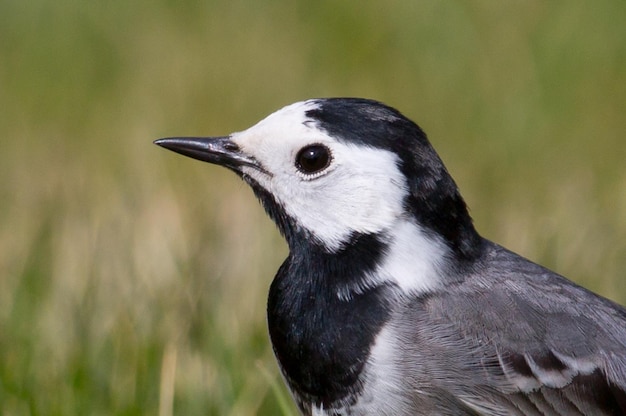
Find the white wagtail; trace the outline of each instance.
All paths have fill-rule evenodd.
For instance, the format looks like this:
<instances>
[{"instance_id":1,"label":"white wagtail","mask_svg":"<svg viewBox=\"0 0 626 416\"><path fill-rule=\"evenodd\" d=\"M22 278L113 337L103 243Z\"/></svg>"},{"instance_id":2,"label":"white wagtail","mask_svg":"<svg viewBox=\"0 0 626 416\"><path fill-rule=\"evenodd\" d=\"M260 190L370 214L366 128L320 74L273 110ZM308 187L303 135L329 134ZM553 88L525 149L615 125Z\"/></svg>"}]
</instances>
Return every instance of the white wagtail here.
<instances>
[{"instance_id":1,"label":"white wagtail","mask_svg":"<svg viewBox=\"0 0 626 416\"><path fill-rule=\"evenodd\" d=\"M245 131L214 138L179 137L156 140L156 144L187 156L227 167L248 183L287 241L290 252L271 285L267 309L269 333L282 373L302 413L313 415L626 415L626 309L478 235L457 186L420 128L396 110L373 100L348 98L311 99L285 107Z\"/></svg>"}]
</instances>

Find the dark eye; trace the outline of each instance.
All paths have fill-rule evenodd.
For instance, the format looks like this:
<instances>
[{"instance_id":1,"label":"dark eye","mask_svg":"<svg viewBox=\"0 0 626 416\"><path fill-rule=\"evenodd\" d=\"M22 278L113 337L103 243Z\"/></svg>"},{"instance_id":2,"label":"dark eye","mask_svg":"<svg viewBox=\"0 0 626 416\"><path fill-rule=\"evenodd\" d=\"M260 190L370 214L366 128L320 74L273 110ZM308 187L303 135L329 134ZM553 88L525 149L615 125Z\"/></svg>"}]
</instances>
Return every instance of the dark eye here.
<instances>
[{"instance_id":1,"label":"dark eye","mask_svg":"<svg viewBox=\"0 0 626 416\"><path fill-rule=\"evenodd\" d=\"M322 145L316 144L314 145L306 146L299 151L296 157L296 165L297 169L304 173L309 174L316 173L326 168L330 164L331 158L329 149Z\"/></svg>"}]
</instances>

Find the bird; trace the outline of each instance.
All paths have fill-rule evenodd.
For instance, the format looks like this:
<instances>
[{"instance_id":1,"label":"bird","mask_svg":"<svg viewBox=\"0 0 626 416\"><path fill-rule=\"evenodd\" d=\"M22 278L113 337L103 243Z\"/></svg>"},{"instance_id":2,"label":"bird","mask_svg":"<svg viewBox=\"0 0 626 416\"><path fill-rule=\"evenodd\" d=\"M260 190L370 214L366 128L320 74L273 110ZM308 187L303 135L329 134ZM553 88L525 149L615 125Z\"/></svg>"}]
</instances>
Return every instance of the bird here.
<instances>
[{"instance_id":1,"label":"bird","mask_svg":"<svg viewBox=\"0 0 626 416\"><path fill-rule=\"evenodd\" d=\"M246 130L219 137L168 137L154 143L185 156L226 167L248 184L287 242L289 253L270 285L267 306L269 336L280 371L302 415L382 415L626 415L626 309L509 250L479 235L457 186L422 129L397 110L378 101L361 98L332 97L300 101L280 109Z\"/></svg>"}]
</instances>

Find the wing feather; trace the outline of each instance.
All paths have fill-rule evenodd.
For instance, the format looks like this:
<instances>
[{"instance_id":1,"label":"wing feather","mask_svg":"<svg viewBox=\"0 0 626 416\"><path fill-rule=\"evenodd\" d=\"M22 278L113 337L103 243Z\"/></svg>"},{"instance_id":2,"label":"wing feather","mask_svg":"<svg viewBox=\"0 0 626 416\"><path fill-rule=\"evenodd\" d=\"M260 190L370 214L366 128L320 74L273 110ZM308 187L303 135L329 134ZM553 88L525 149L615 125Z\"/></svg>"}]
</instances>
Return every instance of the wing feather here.
<instances>
[{"instance_id":1,"label":"wing feather","mask_svg":"<svg viewBox=\"0 0 626 416\"><path fill-rule=\"evenodd\" d=\"M626 415L626 312L623 308L576 285L555 273L494 245L491 255L472 277L446 291L417 299L409 305L400 321L412 320L414 333L403 336L411 346L407 348L407 357L420 357L421 374L414 383L421 388L433 384L478 409L484 408L481 414L558 415Z\"/></svg>"}]
</instances>

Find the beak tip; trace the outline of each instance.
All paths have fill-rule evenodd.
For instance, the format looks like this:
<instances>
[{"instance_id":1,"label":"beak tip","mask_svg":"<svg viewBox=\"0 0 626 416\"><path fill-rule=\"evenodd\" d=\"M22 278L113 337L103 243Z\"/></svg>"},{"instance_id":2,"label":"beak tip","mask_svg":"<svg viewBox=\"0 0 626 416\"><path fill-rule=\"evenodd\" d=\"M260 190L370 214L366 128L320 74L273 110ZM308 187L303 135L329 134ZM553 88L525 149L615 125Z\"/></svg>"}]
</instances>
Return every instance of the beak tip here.
<instances>
[{"instance_id":1,"label":"beak tip","mask_svg":"<svg viewBox=\"0 0 626 416\"><path fill-rule=\"evenodd\" d=\"M166 138L161 138L156 140L155 141L154 139L153 144L158 145L162 147L164 147L167 143L168 139Z\"/></svg>"}]
</instances>

